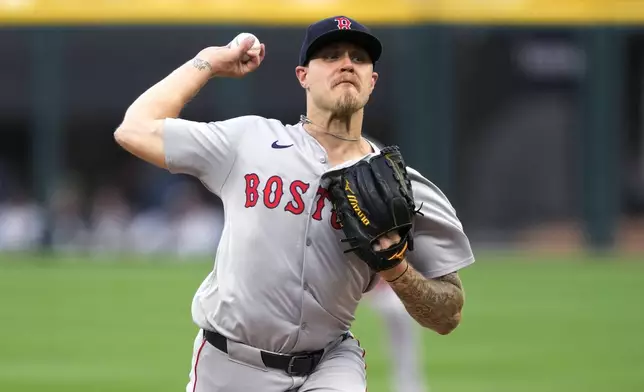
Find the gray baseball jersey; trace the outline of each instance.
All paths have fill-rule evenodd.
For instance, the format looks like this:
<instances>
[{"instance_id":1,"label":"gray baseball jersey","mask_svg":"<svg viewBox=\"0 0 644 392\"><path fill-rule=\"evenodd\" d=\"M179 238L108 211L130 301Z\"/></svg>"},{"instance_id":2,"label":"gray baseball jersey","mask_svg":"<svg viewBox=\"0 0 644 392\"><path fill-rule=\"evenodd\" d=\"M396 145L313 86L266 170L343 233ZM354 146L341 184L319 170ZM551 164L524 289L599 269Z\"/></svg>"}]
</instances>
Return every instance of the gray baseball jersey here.
<instances>
[{"instance_id":1,"label":"gray baseball jersey","mask_svg":"<svg viewBox=\"0 0 644 392\"><path fill-rule=\"evenodd\" d=\"M224 205L225 222L216 256L215 268L206 278L195 294L192 307L193 321L201 328L215 330L229 338L261 349L283 353L316 350L327 345L350 328L359 301L375 282L375 277L365 263L352 254L344 254L345 245L339 241L343 236L321 177L327 171L354 164L356 160L334 167L330 167L324 148L299 124L285 125L278 121L257 116L245 116L218 122L202 123L178 119L166 119L164 127L166 162L170 171L195 176L213 193L220 197ZM443 193L434 184L409 167L415 200L424 215L414 217L414 251L408 253L408 261L424 276L431 278L454 272L474 262L471 247L453 208Z\"/></svg>"}]
</instances>

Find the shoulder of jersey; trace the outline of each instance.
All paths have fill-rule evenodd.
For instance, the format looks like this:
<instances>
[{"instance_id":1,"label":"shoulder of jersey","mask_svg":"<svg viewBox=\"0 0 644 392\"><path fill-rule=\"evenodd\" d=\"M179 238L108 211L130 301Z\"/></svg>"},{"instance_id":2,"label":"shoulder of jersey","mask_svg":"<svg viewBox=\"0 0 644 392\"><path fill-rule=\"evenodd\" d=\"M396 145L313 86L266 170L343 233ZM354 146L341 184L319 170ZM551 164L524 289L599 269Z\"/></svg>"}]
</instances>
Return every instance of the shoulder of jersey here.
<instances>
[{"instance_id":1,"label":"shoulder of jersey","mask_svg":"<svg viewBox=\"0 0 644 392\"><path fill-rule=\"evenodd\" d=\"M442 204L448 209L453 211L454 209L450 201L443 191L434 183L414 169L408 166L407 169L414 193L414 198L419 202L434 203Z\"/></svg>"},{"instance_id":2,"label":"shoulder of jersey","mask_svg":"<svg viewBox=\"0 0 644 392\"><path fill-rule=\"evenodd\" d=\"M239 121L258 124L265 124L272 127L286 127L290 125L288 125L277 119L271 118L267 118L262 116L256 115L245 115L234 118Z\"/></svg>"},{"instance_id":3,"label":"shoulder of jersey","mask_svg":"<svg viewBox=\"0 0 644 392\"><path fill-rule=\"evenodd\" d=\"M250 115L244 115L236 117L234 118L241 120L253 121L262 122L267 122L281 124L283 123L279 120L273 118L269 118L258 115L248 114Z\"/></svg>"}]
</instances>

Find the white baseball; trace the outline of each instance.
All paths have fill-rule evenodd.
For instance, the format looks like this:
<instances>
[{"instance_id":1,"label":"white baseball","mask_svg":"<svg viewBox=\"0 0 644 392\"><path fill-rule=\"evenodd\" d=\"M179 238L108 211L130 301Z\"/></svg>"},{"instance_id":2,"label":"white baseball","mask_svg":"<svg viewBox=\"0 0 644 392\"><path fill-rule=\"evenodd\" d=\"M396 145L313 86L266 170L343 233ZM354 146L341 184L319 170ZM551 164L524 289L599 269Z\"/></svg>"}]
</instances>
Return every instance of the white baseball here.
<instances>
[{"instance_id":1,"label":"white baseball","mask_svg":"<svg viewBox=\"0 0 644 392\"><path fill-rule=\"evenodd\" d=\"M242 62L246 62L250 60L249 54L259 54L261 48L259 39L254 35L250 33L243 32L239 34L231 41L229 45L231 48L235 48L239 46L246 38L250 37L254 38L254 42L252 47L247 51L247 54L242 55Z\"/></svg>"}]
</instances>

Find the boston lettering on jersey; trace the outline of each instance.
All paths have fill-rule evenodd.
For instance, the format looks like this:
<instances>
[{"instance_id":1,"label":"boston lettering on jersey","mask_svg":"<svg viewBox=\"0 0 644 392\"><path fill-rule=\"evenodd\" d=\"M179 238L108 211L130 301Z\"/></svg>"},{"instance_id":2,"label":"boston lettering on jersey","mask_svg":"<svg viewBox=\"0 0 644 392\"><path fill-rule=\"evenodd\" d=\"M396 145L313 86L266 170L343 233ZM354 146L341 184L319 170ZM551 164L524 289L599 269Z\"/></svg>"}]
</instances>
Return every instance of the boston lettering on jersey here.
<instances>
[{"instance_id":1,"label":"boston lettering on jersey","mask_svg":"<svg viewBox=\"0 0 644 392\"><path fill-rule=\"evenodd\" d=\"M288 188L289 196L285 197L289 201L283 206L284 211L289 212L295 215L301 215L305 210L304 195L310 188L309 184L299 180L296 180L285 186L284 181L281 177L275 175L268 178L264 183L256 173L249 173L244 176L245 180L245 207L250 208L255 207L260 200L260 188L264 197L261 198L265 208L274 209L280 206L285 193L285 188ZM322 212L328 199L330 202L330 195L327 189L318 186L315 210L312 215L313 219L320 221L322 220ZM335 209L331 209L330 225L335 229L340 229L341 227L337 220Z\"/></svg>"}]
</instances>

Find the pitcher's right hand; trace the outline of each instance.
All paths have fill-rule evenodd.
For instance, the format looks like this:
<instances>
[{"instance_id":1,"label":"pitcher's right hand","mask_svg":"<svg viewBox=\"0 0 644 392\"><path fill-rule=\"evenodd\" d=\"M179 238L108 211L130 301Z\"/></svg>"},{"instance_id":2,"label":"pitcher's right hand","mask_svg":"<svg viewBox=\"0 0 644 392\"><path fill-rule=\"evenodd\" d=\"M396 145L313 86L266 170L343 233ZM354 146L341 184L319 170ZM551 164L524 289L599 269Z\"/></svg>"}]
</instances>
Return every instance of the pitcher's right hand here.
<instances>
[{"instance_id":1,"label":"pitcher's right hand","mask_svg":"<svg viewBox=\"0 0 644 392\"><path fill-rule=\"evenodd\" d=\"M239 78L249 73L254 71L259 67L265 56L265 45L261 43L261 49L259 52L250 50L254 42L254 38L248 37L236 47L227 46L221 47L214 46L203 49L192 61L192 65L199 70L210 72L211 77L226 77ZM244 63L243 59L244 55L248 55L250 59Z\"/></svg>"}]
</instances>

